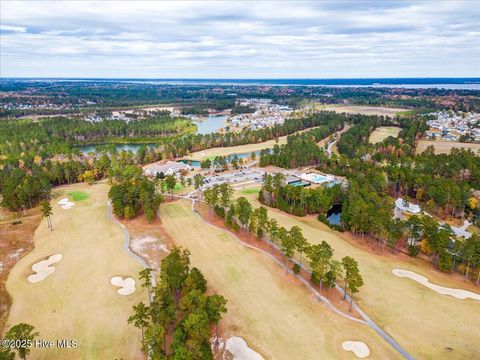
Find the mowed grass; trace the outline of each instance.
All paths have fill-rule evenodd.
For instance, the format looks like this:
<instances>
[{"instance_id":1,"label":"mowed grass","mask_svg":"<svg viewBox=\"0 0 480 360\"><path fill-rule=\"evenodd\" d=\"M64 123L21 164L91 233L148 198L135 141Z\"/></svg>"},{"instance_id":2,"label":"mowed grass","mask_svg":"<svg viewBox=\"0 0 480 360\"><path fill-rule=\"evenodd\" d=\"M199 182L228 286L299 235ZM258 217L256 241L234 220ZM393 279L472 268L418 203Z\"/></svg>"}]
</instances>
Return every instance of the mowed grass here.
<instances>
[{"instance_id":1,"label":"mowed grass","mask_svg":"<svg viewBox=\"0 0 480 360\"><path fill-rule=\"evenodd\" d=\"M418 154L422 153L428 146L433 146L435 154L449 154L452 148L461 148L468 149L472 150L475 154L480 155L480 144L476 143L464 143L452 141L438 140L419 140L417 145L416 152Z\"/></svg>"},{"instance_id":2,"label":"mowed grass","mask_svg":"<svg viewBox=\"0 0 480 360\"><path fill-rule=\"evenodd\" d=\"M257 188L253 187L255 188L249 188L241 190L240 191L241 194L244 195L258 195L258 194L260 190L261 189Z\"/></svg>"},{"instance_id":3,"label":"mowed grass","mask_svg":"<svg viewBox=\"0 0 480 360\"><path fill-rule=\"evenodd\" d=\"M390 136L396 138L401 130L401 128L400 127L388 126L383 126L375 129L370 136L369 141L372 145L376 143L381 142Z\"/></svg>"},{"instance_id":4,"label":"mowed grass","mask_svg":"<svg viewBox=\"0 0 480 360\"><path fill-rule=\"evenodd\" d=\"M192 212L188 201L180 199L177 203L161 204L160 211L164 228L177 245L190 249L192 265L201 269L213 290L225 296L228 301L228 311L221 323L222 335L226 337L234 335L243 337L253 349L259 352L267 359L355 359L351 352L345 352L341 346L344 341L353 340L364 341L370 347L372 359L399 359L399 355L368 326L351 321L333 313L322 303L316 301L308 290L298 281L284 271L267 256L257 251L244 247L227 232L209 225ZM174 215L180 213L180 209L188 216L180 218Z\"/></svg>"},{"instance_id":5,"label":"mowed grass","mask_svg":"<svg viewBox=\"0 0 480 360\"><path fill-rule=\"evenodd\" d=\"M238 145L240 146L223 147L213 148L195 152L183 157L183 159L189 160L193 160L202 161L208 159L213 160L217 156L223 156L235 154L249 153L259 151L266 148L272 148L276 144L280 145L285 144L287 140L287 136L282 136L284 137L279 137L278 142L274 140L269 140L264 142L252 144Z\"/></svg>"},{"instance_id":6,"label":"mowed grass","mask_svg":"<svg viewBox=\"0 0 480 360\"><path fill-rule=\"evenodd\" d=\"M67 194L71 197L72 200L76 201L80 201L85 200L89 198L89 196L86 192L82 191L72 191Z\"/></svg>"},{"instance_id":7,"label":"mowed grass","mask_svg":"<svg viewBox=\"0 0 480 360\"><path fill-rule=\"evenodd\" d=\"M54 231L48 230L45 219L41 222L34 235L35 248L17 263L11 272L6 285L13 302L8 320L7 327L23 322L33 325L40 334L39 338L54 341L58 339L77 339L79 346L74 349L32 349L30 359L108 359L123 358L132 359L143 358L140 351L141 331L126 322L135 303L148 301L145 290L138 285L138 272L143 268L126 253L123 247L124 235L120 226L107 220L107 199L108 185L104 184L87 185L79 184L73 186L63 187L55 190L57 197L52 200L53 214L52 219ZM27 276L32 274L31 265L51 255L59 253L63 254L63 259L55 265L56 271L43 281L33 284L27 282ZM116 293L117 287L110 285L110 278L117 275L134 277L137 284L136 291L130 296L121 296ZM61 208L57 203L58 199L64 197L71 191L87 193L91 200L67 210Z\"/></svg>"},{"instance_id":8,"label":"mowed grass","mask_svg":"<svg viewBox=\"0 0 480 360\"><path fill-rule=\"evenodd\" d=\"M355 298L360 307L410 353L416 359L477 359L480 353L480 332L477 327L480 320L480 302L473 300L459 300L449 296L441 295L411 280L394 276L391 271L396 268L411 270L429 278L432 283L454 288L466 289L480 293L480 289L472 284L454 279L449 275L436 272L430 263L404 256L389 256L387 249L383 255L361 249L347 241L348 234L343 234L332 230L312 216L302 218L289 215L283 212L269 208L268 213L270 217L277 219L279 224L287 228L297 224L302 228L304 235L312 245L325 240L335 249L334 258L339 259L347 255L355 258L358 262L365 284ZM256 196L247 196L254 206L260 206Z\"/></svg>"},{"instance_id":9,"label":"mowed grass","mask_svg":"<svg viewBox=\"0 0 480 360\"><path fill-rule=\"evenodd\" d=\"M167 206L164 208L164 212L167 217L173 219L183 218L188 217L188 214L183 207L176 203L172 204L170 205L172 206Z\"/></svg>"}]
</instances>

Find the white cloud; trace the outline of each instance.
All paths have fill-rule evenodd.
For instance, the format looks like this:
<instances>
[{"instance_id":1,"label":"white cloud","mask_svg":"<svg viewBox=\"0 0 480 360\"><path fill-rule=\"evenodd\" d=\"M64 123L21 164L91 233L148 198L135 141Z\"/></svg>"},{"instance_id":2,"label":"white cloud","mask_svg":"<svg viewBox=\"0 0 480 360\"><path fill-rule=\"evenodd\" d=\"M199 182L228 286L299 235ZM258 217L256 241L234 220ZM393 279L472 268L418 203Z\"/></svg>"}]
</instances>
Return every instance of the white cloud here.
<instances>
[{"instance_id":1,"label":"white cloud","mask_svg":"<svg viewBox=\"0 0 480 360\"><path fill-rule=\"evenodd\" d=\"M4 31L21 32L25 32L28 30L24 27L23 27L7 25L0 24L0 31Z\"/></svg>"},{"instance_id":2,"label":"white cloud","mask_svg":"<svg viewBox=\"0 0 480 360\"><path fill-rule=\"evenodd\" d=\"M69 1L16 1L2 0L0 4L1 40L1 76L140 77L214 77L223 78L246 77L353 77L480 76L480 7L474 2L449 1L337 2L231 2Z\"/></svg>"}]
</instances>

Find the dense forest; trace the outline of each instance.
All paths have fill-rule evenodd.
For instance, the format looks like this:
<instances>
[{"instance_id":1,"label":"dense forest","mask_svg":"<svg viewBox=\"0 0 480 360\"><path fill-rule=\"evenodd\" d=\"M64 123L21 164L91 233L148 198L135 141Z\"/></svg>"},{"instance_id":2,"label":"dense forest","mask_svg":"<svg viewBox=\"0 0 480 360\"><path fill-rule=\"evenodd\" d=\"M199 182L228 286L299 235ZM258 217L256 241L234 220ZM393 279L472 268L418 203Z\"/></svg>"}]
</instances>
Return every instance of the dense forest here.
<instances>
[{"instance_id":1,"label":"dense forest","mask_svg":"<svg viewBox=\"0 0 480 360\"><path fill-rule=\"evenodd\" d=\"M304 216L308 214L321 214L326 215L327 211L336 203L341 203L343 195L339 184L329 187L322 187L308 188L299 186L289 185L285 184L285 177L282 173L278 173L273 176L268 174L264 177L263 181L262 188L259 194L259 198L260 202L269 206L281 209L283 211L299 216Z\"/></svg>"},{"instance_id":2,"label":"dense forest","mask_svg":"<svg viewBox=\"0 0 480 360\"><path fill-rule=\"evenodd\" d=\"M422 209L433 215L444 217L469 218L473 223L480 224L480 212L474 192L480 190L480 160L471 150L453 149L450 154L435 155L432 147L415 156L415 143L426 128L424 119L420 116L413 119L393 119L368 116L349 118L350 129L343 133L338 144L340 155L327 156L317 145L316 139L310 137L309 132L291 137L302 141L288 141L286 145L277 146L270 152L262 152L260 166L272 164L287 168L302 166L316 166L318 170L345 177L348 185L342 192L338 187L327 187L305 188L286 185L282 175L266 176L258 199L263 203L296 215L319 214L319 219L324 220L325 213L335 203L342 203L342 227L363 238L369 239L380 248L388 247L393 251L404 250L413 256L421 255L430 259L439 270L448 272L456 269L480 283L480 243L477 234L466 240L455 240L455 235L449 226L425 216L418 219L399 220L392 218L394 198L403 197L421 205ZM377 126L393 124L403 127L397 138L388 138L377 144L368 144L369 135ZM412 236L412 225L416 229Z\"/></svg>"},{"instance_id":3,"label":"dense forest","mask_svg":"<svg viewBox=\"0 0 480 360\"><path fill-rule=\"evenodd\" d=\"M261 142L293 133L297 131L319 126L312 135L322 137L337 127L326 123L341 124L344 116L330 112L322 112L315 115L300 119L288 119L281 125L254 131L250 130L239 133L188 134L181 136L157 138L163 142L154 148L143 147L135 154L126 152L106 151L101 154L91 157L81 155L78 149L74 147L69 139L75 139L77 132L75 122L71 124L63 120L41 119L38 124L25 120L16 120L0 121L0 173L0 186L3 206L13 210L25 209L37 204L51 186L73 183L79 181L95 181L106 177L111 166L137 165L169 158L181 157L191 152L218 146L230 146ZM97 125L106 135L110 132L108 124L95 125L84 121L78 124L81 129L94 129ZM148 132L152 131L146 122L144 131ZM119 128L134 126L124 123ZM20 124L20 129L16 130L15 124ZM180 119L180 127L184 119ZM117 129L115 123L112 128ZM82 134L89 134L86 130Z\"/></svg>"},{"instance_id":4,"label":"dense forest","mask_svg":"<svg viewBox=\"0 0 480 360\"><path fill-rule=\"evenodd\" d=\"M142 351L151 359L214 359L210 340L212 336L212 326L216 328L226 310L227 301L223 296L216 294L211 295L207 294L207 281L199 269L190 266L190 254L188 250L174 248L166 258L161 261L159 278L154 281L154 274L152 269L146 269L140 272L140 277L143 281L142 287L146 288L149 292L150 301L149 306L142 302L133 306L134 312L127 321L142 330Z\"/></svg>"}]
</instances>

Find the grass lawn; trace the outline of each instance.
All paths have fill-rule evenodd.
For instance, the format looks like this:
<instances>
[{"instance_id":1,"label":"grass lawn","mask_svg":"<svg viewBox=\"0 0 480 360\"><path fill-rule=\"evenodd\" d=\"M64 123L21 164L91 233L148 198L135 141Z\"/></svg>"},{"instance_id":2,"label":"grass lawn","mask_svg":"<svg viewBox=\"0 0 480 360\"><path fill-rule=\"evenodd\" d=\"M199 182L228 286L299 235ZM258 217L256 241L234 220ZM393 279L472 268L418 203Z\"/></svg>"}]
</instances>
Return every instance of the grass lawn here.
<instances>
[{"instance_id":1,"label":"grass lawn","mask_svg":"<svg viewBox=\"0 0 480 360\"><path fill-rule=\"evenodd\" d=\"M195 152L183 157L183 159L189 160L193 160L202 161L208 159L213 160L217 156L224 156L234 154L250 153L252 152L259 151L266 148L272 148L276 144L282 145L286 143L287 135L279 138L278 143L274 140L270 140L260 143L240 145L238 146L213 148Z\"/></svg>"},{"instance_id":2,"label":"grass lawn","mask_svg":"<svg viewBox=\"0 0 480 360\"><path fill-rule=\"evenodd\" d=\"M396 138L401 130L401 128L400 127L390 126L383 126L375 129L370 136L369 141L370 143L374 144L382 141L390 136Z\"/></svg>"},{"instance_id":3,"label":"grass lawn","mask_svg":"<svg viewBox=\"0 0 480 360\"><path fill-rule=\"evenodd\" d=\"M164 208L164 212L168 217L169 218L173 219L184 218L189 216L188 212L182 207L176 204L172 204L171 206L165 206Z\"/></svg>"},{"instance_id":4,"label":"grass lawn","mask_svg":"<svg viewBox=\"0 0 480 360\"><path fill-rule=\"evenodd\" d=\"M343 234L332 230L312 216L300 218L269 208L268 215L278 220L279 224L287 228L296 225L301 227L305 236L310 243L314 244L325 240L335 249L334 258L339 259L347 255L355 258L358 262L365 284L356 297L359 306L411 354L416 359L472 359L477 358L480 350L480 333L478 329L480 302L473 300L460 300L437 293L411 280L394 276L391 271L396 268L411 270L429 278L432 283L444 286L469 290L479 293L480 289L472 284L455 279L448 275L436 272L430 264L423 261L405 256L390 256L387 249L384 254L376 254L358 247L348 242L348 233ZM247 197L255 207L260 205L255 196L249 194Z\"/></svg>"},{"instance_id":5,"label":"grass lawn","mask_svg":"<svg viewBox=\"0 0 480 360\"><path fill-rule=\"evenodd\" d=\"M72 198L72 200L76 201L80 201L85 200L89 198L89 196L86 192L82 191L72 191L67 194Z\"/></svg>"},{"instance_id":6,"label":"grass lawn","mask_svg":"<svg viewBox=\"0 0 480 360\"><path fill-rule=\"evenodd\" d=\"M188 201L182 200L174 203L163 204L160 208L163 228L173 239L177 245L190 249L192 266L198 266L205 275L210 286L228 300L228 312L220 324L223 336L228 337L234 334L243 337L252 348L259 352L267 359L355 359L351 352L345 352L341 346L344 341L353 340L363 341L370 347L372 359L396 359L400 356L367 325L359 324L335 314L322 303L316 301L308 290L299 282L289 275L265 255L243 246L227 232L209 225L192 212ZM179 218L178 213L186 214L188 216Z\"/></svg>"},{"instance_id":7,"label":"grass lawn","mask_svg":"<svg viewBox=\"0 0 480 360\"><path fill-rule=\"evenodd\" d=\"M123 247L124 235L120 226L107 220L107 200L108 184L101 183L93 185L80 184L64 187L54 190L53 211L52 219L54 231L48 230L45 219L41 222L34 235L35 248L14 266L7 281L7 289L14 300L7 323L7 328L22 321L33 325L40 334L39 338L47 340L66 339L78 339L79 346L74 349L50 349L32 348L30 359L89 359L142 358L140 351L141 331L127 323L133 305L141 301L147 302L146 291L138 285L138 273L143 267L126 253ZM31 265L51 255L62 253L64 258L55 265L56 271L41 282L30 284L26 277L32 273ZM110 284L111 276L132 276L137 282L136 292L128 296L121 296L116 293L117 288ZM76 205L67 210L61 208L57 203L59 199L66 196L70 192L79 192L87 194L92 199L81 206Z\"/></svg>"},{"instance_id":8,"label":"grass lawn","mask_svg":"<svg viewBox=\"0 0 480 360\"><path fill-rule=\"evenodd\" d=\"M252 187L254 188L249 188L241 190L240 191L241 194L244 195L258 195L258 194L260 190L259 188Z\"/></svg>"}]
</instances>

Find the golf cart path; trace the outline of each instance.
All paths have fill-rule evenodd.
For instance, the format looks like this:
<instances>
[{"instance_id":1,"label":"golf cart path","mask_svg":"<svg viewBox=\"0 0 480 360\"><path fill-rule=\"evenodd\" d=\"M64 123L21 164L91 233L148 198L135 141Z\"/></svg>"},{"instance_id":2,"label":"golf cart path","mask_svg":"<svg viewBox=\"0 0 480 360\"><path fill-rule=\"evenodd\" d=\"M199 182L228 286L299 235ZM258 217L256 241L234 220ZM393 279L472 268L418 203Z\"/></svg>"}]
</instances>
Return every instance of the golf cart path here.
<instances>
[{"instance_id":1,"label":"golf cart path","mask_svg":"<svg viewBox=\"0 0 480 360\"><path fill-rule=\"evenodd\" d=\"M113 216L112 209L112 205L110 201L108 201L107 208L107 218L112 222L120 226L124 234L125 238L123 247L127 254L138 262L145 268L149 268L147 262L141 257L132 251L129 246L130 244L130 235L127 228ZM152 285L155 286L156 284L155 278L156 277L152 276Z\"/></svg>"},{"instance_id":2,"label":"golf cart path","mask_svg":"<svg viewBox=\"0 0 480 360\"><path fill-rule=\"evenodd\" d=\"M364 312L363 312L348 294L346 295L346 299L352 302L352 307L359 313L363 320L360 320L345 313L336 308L328 299L323 296L304 279L301 277L297 277L306 287L332 311L341 316L350 320L370 326L374 330L398 352L405 358L409 360L414 360L414 358L399 344L387 333L380 327ZM227 231L234 239L244 246L260 252L268 256L281 267L291 274L295 275L292 270L287 267L271 254L263 250L243 242L233 233L208 222L199 215L195 210L194 212L200 219L202 221L210 226L223 231ZM178 195L175 197L191 200L192 202L192 211L195 200L187 196L182 196ZM344 290L336 284L335 288L344 296ZM299 264L306 272L307 270L303 265Z\"/></svg>"}]
</instances>

